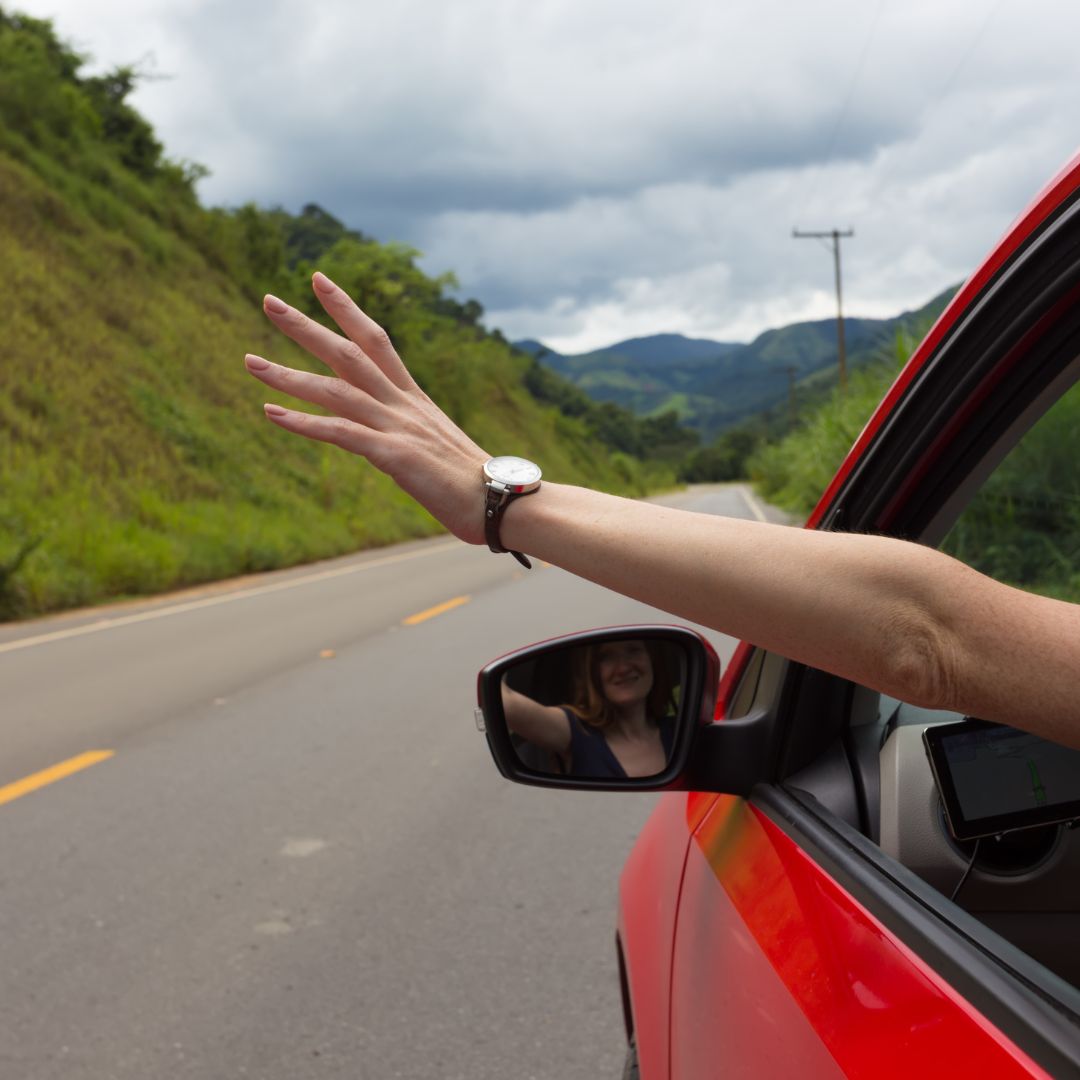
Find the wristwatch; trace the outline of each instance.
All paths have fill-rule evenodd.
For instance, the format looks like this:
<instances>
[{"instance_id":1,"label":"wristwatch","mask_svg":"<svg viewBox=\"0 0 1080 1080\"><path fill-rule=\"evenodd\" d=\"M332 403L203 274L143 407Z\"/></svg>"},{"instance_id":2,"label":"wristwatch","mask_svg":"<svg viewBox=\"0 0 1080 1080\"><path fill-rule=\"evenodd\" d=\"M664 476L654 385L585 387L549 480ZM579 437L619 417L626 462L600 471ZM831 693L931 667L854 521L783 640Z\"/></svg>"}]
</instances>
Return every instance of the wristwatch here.
<instances>
[{"instance_id":1,"label":"wristwatch","mask_svg":"<svg viewBox=\"0 0 1080 1080\"><path fill-rule=\"evenodd\" d=\"M502 545L500 538L501 521L506 508L514 498L532 493L539 489L542 475L540 468L532 462L516 456L502 456L492 458L483 465L485 484L485 538L491 551L497 553L509 552L526 568L532 568L529 559L520 552L511 550Z\"/></svg>"}]
</instances>

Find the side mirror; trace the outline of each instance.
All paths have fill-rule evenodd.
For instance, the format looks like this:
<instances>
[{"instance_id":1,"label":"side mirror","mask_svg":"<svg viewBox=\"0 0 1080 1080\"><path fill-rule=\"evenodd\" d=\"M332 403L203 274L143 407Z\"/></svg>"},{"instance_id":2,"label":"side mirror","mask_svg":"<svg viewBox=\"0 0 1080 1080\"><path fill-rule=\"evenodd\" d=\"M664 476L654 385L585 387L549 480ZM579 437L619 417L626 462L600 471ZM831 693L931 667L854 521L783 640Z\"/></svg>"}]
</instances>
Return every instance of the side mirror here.
<instances>
[{"instance_id":1,"label":"side mirror","mask_svg":"<svg viewBox=\"0 0 1080 1080\"><path fill-rule=\"evenodd\" d=\"M518 650L487 665L478 675L479 718L498 769L510 780L541 786L629 790L665 790L689 787L685 777L693 745L702 727L712 723L721 663L710 643L692 630L670 626L639 625L581 632Z\"/></svg>"}]
</instances>

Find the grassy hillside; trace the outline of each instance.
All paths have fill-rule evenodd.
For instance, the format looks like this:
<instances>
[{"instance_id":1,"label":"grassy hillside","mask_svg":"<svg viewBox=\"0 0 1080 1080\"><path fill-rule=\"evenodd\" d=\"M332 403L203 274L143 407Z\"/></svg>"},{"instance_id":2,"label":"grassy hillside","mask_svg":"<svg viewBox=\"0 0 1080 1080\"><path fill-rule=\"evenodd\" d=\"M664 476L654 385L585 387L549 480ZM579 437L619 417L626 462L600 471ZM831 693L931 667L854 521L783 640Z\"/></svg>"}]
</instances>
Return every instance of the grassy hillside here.
<instances>
[{"instance_id":1,"label":"grassy hillside","mask_svg":"<svg viewBox=\"0 0 1080 1080\"><path fill-rule=\"evenodd\" d=\"M435 532L438 525L364 462L330 448L288 437L265 422L260 407L267 391L243 372L241 357L249 349L293 365L315 366L264 322L258 300L264 290L313 307L307 282L311 264L289 251L291 217L246 207L231 211L202 209L192 191L199 169L169 161L146 123L124 101L134 82L130 70L92 80L79 77L81 60L56 40L48 23L0 13L0 277L6 301L0 336L0 618L37 613L127 594L143 593L309 560ZM530 362L475 324L475 312L444 297L445 282L426 279L415 267L412 252L339 231L304 253L353 292L390 330L421 384L492 452L520 452L540 460L551 479L597 483L614 490L640 491L647 481L641 463L598 442L585 423L535 399L522 384Z\"/></svg>"}]
</instances>

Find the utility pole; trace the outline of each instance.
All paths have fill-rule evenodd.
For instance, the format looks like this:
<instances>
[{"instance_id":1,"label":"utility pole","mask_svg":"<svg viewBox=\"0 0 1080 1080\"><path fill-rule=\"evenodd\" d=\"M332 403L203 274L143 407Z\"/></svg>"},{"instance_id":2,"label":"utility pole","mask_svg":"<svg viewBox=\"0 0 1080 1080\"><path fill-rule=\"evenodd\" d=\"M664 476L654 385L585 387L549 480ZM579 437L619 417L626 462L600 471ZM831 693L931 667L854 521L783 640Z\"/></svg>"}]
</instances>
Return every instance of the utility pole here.
<instances>
[{"instance_id":1,"label":"utility pole","mask_svg":"<svg viewBox=\"0 0 1080 1080\"><path fill-rule=\"evenodd\" d=\"M837 325L839 382L842 391L846 390L847 382L845 341L842 304L842 295L840 245L840 239L854 237L853 229L842 231L835 229L825 231L801 231L793 228L792 234L794 238L831 239L835 272L835 284L837 300Z\"/></svg>"}]
</instances>

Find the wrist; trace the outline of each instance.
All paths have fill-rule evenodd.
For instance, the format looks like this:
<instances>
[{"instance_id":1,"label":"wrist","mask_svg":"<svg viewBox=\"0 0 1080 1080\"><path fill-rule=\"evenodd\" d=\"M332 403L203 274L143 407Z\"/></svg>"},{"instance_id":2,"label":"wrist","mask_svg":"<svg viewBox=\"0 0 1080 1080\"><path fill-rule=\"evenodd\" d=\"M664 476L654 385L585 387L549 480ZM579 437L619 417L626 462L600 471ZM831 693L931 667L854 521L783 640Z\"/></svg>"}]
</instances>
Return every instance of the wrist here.
<instances>
[{"instance_id":1,"label":"wrist","mask_svg":"<svg viewBox=\"0 0 1080 1080\"><path fill-rule=\"evenodd\" d=\"M545 481L539 490L527 498L514 500L504 511L501 534L502 542L508 548L526 551L531 555L549 562L562 561L562 557L567 554L567 545L573 545L574 493L586 491L569 485L557 484Z\"/></svg>"}]
</instances>

